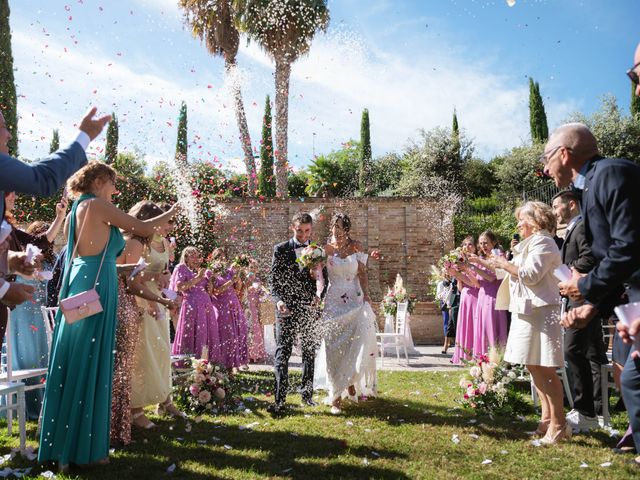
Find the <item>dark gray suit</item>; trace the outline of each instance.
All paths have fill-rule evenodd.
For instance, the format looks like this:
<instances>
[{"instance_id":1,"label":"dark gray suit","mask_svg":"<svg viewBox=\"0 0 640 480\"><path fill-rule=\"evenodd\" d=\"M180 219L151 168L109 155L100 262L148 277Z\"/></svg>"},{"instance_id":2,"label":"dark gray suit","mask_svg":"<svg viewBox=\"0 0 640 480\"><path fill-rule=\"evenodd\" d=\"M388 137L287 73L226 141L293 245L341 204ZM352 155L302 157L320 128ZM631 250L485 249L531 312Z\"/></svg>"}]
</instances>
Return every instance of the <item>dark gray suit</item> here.
<instances>
[{"instance_id":1,"label":"dark gray suit","mask_svg":"<svg viewBox=\"0 0 640 480\"><path fill-rule=\"evenodd\" d=\"M586 327L581 329L569 328L565 330L564 343L564 355L575 409L585 416L594 417L602 407L602 393L600 387L601 365L607 363L606 351L603 338L600 316L595 316ZM573 223L567 233L561 248L562 260L564 264L574 267L579 273L587 273L595 267L596 261L586 240L583 220L580 219ZM574 307L573 302L569 302L569 308Z\"/></svg>"}]
</instances>

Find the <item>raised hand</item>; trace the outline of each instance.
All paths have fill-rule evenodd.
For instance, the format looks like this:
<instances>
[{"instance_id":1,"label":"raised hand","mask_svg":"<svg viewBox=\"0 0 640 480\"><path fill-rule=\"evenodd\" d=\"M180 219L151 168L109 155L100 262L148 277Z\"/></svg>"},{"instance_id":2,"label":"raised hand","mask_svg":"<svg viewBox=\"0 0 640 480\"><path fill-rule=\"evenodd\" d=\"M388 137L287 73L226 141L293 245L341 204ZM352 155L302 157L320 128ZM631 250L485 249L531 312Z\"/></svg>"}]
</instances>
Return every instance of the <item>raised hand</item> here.
<instances>
[{"instance_id":1,"label":"raised hand","mask_svg":"<svg viewBox=\"0 0 640 480\"><path fill-rule=\"evenodd\" d=\"M66 196L63 196L60 201L56 205L56 216L64 216L66 213L67 208L68 204L68 200L67 200Z\"/></svg>"},{"instance_id":2,"label":"raised hand","mask_svg":"<svg viewBox=\"0 0 640 480\"><path fill-rule=\"evenodd\" d=\"M101 132L106 124L111 120L111 115L106 115L98 118L94 118L95 114L96 116L97 108L92 106L86 114L81 121L79 129L87 134L91 140L95 139Z\"/></svg>"}]
</instances>

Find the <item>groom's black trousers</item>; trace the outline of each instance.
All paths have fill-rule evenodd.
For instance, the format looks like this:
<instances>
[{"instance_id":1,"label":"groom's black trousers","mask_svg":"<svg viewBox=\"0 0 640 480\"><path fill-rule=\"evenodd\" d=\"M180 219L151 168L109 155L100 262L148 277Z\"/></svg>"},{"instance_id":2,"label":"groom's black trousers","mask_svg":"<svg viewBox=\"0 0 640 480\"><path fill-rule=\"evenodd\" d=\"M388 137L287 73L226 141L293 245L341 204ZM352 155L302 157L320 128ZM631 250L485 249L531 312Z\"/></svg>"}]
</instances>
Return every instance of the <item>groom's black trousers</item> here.
<instances>
[{"instance_id":1,"label":"groom's black trousers","mask_svg":"<svg viewBox=\"0 0 640 480\"><path fill-rule=\"evenodd\" d=\"M285 404L288 387L288 365L295 339L299 337L302 350L302 383L301 392L303 400L311 399L313 392L313 384L315 355L320 343L319 319L320 313L318 308L309 306L295 308L290 317L281 317L277 314L275 330L277 346L275 354L275 403L280 404Z\"/></svg>"}]
</instances>

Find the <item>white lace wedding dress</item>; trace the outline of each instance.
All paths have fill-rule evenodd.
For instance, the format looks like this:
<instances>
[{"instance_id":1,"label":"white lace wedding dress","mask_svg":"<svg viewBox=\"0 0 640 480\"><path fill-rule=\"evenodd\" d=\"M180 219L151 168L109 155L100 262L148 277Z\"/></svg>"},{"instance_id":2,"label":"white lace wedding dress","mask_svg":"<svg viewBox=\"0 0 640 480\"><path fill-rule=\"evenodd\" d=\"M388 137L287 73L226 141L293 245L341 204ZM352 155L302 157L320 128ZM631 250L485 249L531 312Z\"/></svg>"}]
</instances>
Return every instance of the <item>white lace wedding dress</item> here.
<instances>
[{"instance_id":1,"label":"white lace wedding dress","mask_svg":"<svg viewBox=\"0 0 640 480\"><path fill-rule=\"evenodd\" d=\"M329 404L338 398L348 398L347 388L354 384L357 396L375 396L377 392L376 359L377 353L375 321L376 317L369 303L364 303L363 296L358 277L358 262L366 263L368 255L361 253L355 253L343 259L338 256L330 257L327 261L329 284L325 300L325 305L322 316L323 341L316 359L314 386L329 391L325 403Z\"/></svg>"}]
</instances>

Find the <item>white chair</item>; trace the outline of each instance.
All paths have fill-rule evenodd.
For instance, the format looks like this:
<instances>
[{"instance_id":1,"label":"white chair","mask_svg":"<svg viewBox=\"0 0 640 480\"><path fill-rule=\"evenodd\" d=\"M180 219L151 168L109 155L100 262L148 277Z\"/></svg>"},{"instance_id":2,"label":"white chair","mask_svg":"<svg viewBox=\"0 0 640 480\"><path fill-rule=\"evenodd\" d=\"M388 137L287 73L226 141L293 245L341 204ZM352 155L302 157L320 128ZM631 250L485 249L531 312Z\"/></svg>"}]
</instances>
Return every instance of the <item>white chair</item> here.
<instances>
[{"instance_id":1,"label":"white chair","mask_svg":"<svg viewBox=\"0 0 640 480\"><path fill-rule=\"evenodd\" d=\"M563 367L556 370L557 374L560 376L567 399L570 406L573 410L574 405L571 390L566 372L566 369ZM530 375L531 392L534 408L537 408L538 404L538 398L537 393L533 379L534 378Z\"/></svg>"},{"instance_id":2,"label":"white chair","mask_svg":"<svg viewBox=\"0 0 640 480\"><path fill-rule=\"evenodd\" d=\"M21 454L24 455L26 446L26 410L25 385L21 382L5 380L0 381L0 396L4 396L6 401L5 405L0 405L0 411L6 411L7 419L8 434L12 436L13 416L13 411L17 410L18 421L19 425L20 447ZM8 365L10 365L10 349L5 344L0 357L0 373L6 377ZM14 403L14 396L17 398Z\"/></svg>"},{"instance_id":3,"label":"white chair","mask_svg":"<svg viewBox=\"0 0 640 480\"><path fill-rule=\"evenodd\" d=\"M611 377L613 376L612 353L612 345L615 325L611 324L603 325L603 336L607 350L606 354L609 363L601 365L601 376L600 380L601 384L602 404L602 426L605 427L610 426L609 397L609 388L616 388L616 384Z\"/></svg>"},{"instance_id":4,"label":"white chair","mask_svg":"<svg viewBox=\"0 0 640 480\"><path fill-rule=\"evenodd\" d=\"M399 362L400 358L400 347L403 347L405 359L408 366L409 362L409 358L407 350L405 335L406 324L408 309L408 302L397 303L397 310L394 328L394 332L389 333L377 332L376 335L379 340L377 343L380 349L381 361L381 366L384 366L385 347L391 346L395 346L397 359Z\"/></svg>"},{"instance_id":5,"label":"white chair","mask_svg":"<svg viewBox=\"0 0 640 480\"><path fill-rule=\"evenodd\" d=\"M53 332L55 328L55 317L58 311L58 307L51 307L41 306L41 311L43 318L47 339L47 343L49 351L51 350Z\"/></svg>"}]
</instances>

